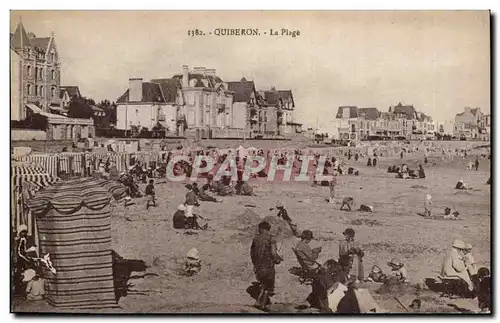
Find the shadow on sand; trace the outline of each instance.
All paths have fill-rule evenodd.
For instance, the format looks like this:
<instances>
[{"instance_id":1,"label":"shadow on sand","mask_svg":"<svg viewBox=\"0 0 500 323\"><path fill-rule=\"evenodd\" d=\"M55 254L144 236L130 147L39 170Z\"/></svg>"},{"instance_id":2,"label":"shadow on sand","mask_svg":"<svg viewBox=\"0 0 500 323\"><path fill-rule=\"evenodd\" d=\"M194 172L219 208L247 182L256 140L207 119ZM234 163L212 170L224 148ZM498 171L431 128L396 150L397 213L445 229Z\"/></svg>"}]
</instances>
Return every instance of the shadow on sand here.
<instances>
[{"instance_id":1,"label":"shadow on sand","mask_svg":"<svg viewBox=\"0 0 500 323\"><path fill-rule=\"evenodd\" d=\"M148 267L143 260L135 260L125 259L119 255L114 251L112 251L113 271L114 286L115 292L115 296L117 301L122 297L124 297L130 294L146 295L145 291L134 291L129 288L134 286L128 282L131 279L137 279L144 278L147 276L159 276L156 274L151 273L147 273L140 275L135 275L131 276L132 272L144 272Z\"/></svg>"}]
</instances>

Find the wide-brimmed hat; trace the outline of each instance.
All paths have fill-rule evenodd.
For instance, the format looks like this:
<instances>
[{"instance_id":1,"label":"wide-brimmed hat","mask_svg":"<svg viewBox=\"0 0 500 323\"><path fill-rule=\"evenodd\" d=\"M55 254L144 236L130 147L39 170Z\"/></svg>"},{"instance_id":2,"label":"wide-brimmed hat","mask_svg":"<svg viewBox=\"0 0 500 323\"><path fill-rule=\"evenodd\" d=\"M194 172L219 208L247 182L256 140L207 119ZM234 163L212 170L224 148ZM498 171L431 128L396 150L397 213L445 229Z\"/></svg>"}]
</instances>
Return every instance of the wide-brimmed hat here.
<instances>
[{"instance_id":1,"label":"wide-brimmed hat","mask_svg":"<svg viewBox=\"0 0 500 323\"><path fill-rule=\"evenodd\" d=\"M395 258L394 258L392 259L391 260L391 261L387 263L387 265L394 268L395 267L396 267L400 268L404 266L404 265L399 259Z\"/></svg>"},{"instance_id":2,"label":"wide-brimmed hat","mask_svg":"<svg viewBox=\"0 0 500 323\"><path fill-rule=\"evenodd\" d=\"M472 244L469 244L469 243L465 245L465 249L472 249Z\"/></svg>"},{"instance_id":3,"label":"wide-brimmed hat","mask_svg":"<svg viewBox=\"0 0 500 323\"><path fill-rule=\"evenodd\" d=\"M461 249L465 249L466 246L465 245L464 241L463 241L459 239L454 239L452 245L454 248Z\"/></svg>"},{"instance_id":4,"label":"wide-brimmed hat","mask_svg":"<svg viewBox=\"0 0 500 323\"><path fill-rule=\"evenodd\" d=\"M347 236L351 236L353 237L355 236L355 232L352 228L348 228L344 230L343 234Z\"/></svg>"},{"instance_id":5,"label":"wide-brimmed hat","mask_svg":"<svg viewBox=\"0 0 500 323\"><path fill-rule=\"evenodd\" d=\"M199 258L199 253L197 249L198 248L193 248L189 250L187 254L187 257L190 258L198 260Z\"/></svg>"},{"instance_id":6,"label":"wide-brimmed hat","mask_svg":"<svg viewBox=\"0 0 500 323\"><path fill-rule=\"evenodd\" d=\"M180 204L177 209L177 210L184 211L186 210L186 206L184 204Z\"/></svg>"},{"instance_id":7,"label":"wide-brimmed hat","mask_svg":"<svg viewBox=\"0 0 500 323\"><path fill-rule=\"evenodd\" d=\"M308 230L304 230L301 235L301 238L306 240L309 239L313 239L313 235L312 231Z\"/></svg>"},{"instance_id":8,"label":"wide-brimmed hat","mask_svg":"<svg viewBox=\"0 0 500 323\"><path fill-rule=\"evenodd\" d=\"M35 270L31 269L27 269L23 274L23 278L22 281L24 282L28 282L32 280L36 275L36 274Z\"/></svg>"},{"instance_id":9,"label":"wide-brimmed hat","mask_svg":"<svg viewBox=\"0 0 500 323\"><path fill-rule=\"evenodd\" d=\"M276 206L278 208L279 208L282 207L280 208L284 207L284 205L281 201L277 201Z\"/></svg>"},{"instance_id":10,"label":"wide-brimmed hat","mask_svg":"<svg viewBox=\"0 0 500 323\"><path fill-rule=\"evenodd\" d=\"M29 230L28 229L27 225L23 224L22 224L18 226L17 229L17 235L19 236L21 232L25 231Z\"/></svg>"}]
</instances>

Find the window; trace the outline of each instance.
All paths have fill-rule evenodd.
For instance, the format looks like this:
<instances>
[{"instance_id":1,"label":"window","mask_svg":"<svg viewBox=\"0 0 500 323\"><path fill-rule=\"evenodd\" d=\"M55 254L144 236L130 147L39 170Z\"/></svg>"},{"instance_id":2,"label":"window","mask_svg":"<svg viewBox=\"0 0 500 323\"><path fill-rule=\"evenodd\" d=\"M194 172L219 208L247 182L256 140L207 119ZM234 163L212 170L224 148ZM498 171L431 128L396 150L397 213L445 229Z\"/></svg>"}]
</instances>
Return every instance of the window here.
<instances>
[{"instance_id":1,"label":"window","mask_svg":"<svg viewBox=\"0 0 500 323\"><path fill-rule=\"evenodd\" d=\"M35 94L34 92L35 96L39 96L38 95L39 90L38 92L38 86L35 85L34 90L35 88Z\"/></svg>"},{"instance_id":2,"label":"window","mask_svg":"<svg viewBox=\"0 0 500 323\"><path fill-rule=\"evenodd\" d=\"M31 66L28 65L27 68L27 72L28 76L31 76L32 74L32 70Z\"/></svg>"},{"instance_id":3,"label":"window","mask_svg":"<svg viewBox=\"0 0 500 323\"><path fill-rule=\"evenodd\" d=\"M31 95L32 93L32 88L31 84L27 84L27 91L28 95Z\"/></svg>"},{"instance_id":4,"label":"window","mask_svg":"<svg viewBox=\"0 0 500 323\"><path fill-rule=\"evenodd\" d=\"M43 80L43 69L41 68L39 68L39 79L42 80Z\"/></svg>"},{"instance_id":5,"label":"window","mask_svg":"<svg viewBox=\"0 0 500 323\"><path fill-rule=\"evenodd\" d=\"M55 96L56 88L52 87L51 90L51 97L54 98Z\"/></svg>"},{"instance_id":6,"label":"window","mask_svg":"<svg viewBox=\"0 0 500 323\"><path fill-rule=\"evenodd\" d=\"M52 70L51 73L51 79L54 80L55 80L55 76L56 76L55 70Z\"/></svg>"},{"instance_id":7,"label":"window","mask_svg":"<svg viewBox=\"0 0 500 323\"><path fill-rule=\"evenodd\" d=\"M54 62L55 62L55 54L53 49L51 52L51 61Z\"/></svg>"},{"instance_id":8,"label":"window","mask_svg":"<svg viewBox=\"0 0 500 323\"><path fill-rule=\"evenodd\" d=\"M35 79L38 77L39 73L39 72L38 69L39 71L38 67L35 67Z\"/></svg>"},{"instance_id":9,"label":"window","mask_svg":"<svg viewBox=\"0 0 500 323\"><path fill-rule=\"evenodd\" d=\"M41 96L44 96L44 90L43 86L40 86L39 93L40 91L39 95Z\"/></svg>"}]
</instances>

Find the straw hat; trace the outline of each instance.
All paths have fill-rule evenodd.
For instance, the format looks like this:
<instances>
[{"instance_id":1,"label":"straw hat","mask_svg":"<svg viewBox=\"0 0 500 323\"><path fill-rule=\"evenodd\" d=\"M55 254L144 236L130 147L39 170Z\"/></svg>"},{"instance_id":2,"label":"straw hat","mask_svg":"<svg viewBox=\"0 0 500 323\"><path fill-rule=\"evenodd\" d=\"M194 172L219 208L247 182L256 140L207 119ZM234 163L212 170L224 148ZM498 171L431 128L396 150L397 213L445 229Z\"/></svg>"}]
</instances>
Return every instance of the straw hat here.
<instances>
[{"instance_id":1,"label":"straw hat","mask_svg":"<svg viewBox=\"0 0 500 323\"><path fill-rule=\"evenodd\" d=\"M428 201L432 200L432 196L429 194L426 195L426 200Z\"/></svg>"},{"instance_id":2,"label":"straw hat","mask_svg":"<svg viewBox=\"0 0 500 323\"><path fill-rule=\"evenodd\" d=\"M22 231L27 231L28 229L27 225L23 224L22 224L17 227L17 231L18 237Z\"/></svg>"},{"instance_id":3,"label":"straw hat","mask_svg":"<svg viewBox=\"0 0 500 323\"><path fill-rule=\"evenodd\" d=\"M178 206L177 210L184 211L186 210L186 206L183 204L182 204Z\"/></svg>"},{"instance_id":4,"label":"straw hat","mask_svg":"<svg viewBox=\"0 0 500 323\"><path fill-rule=\"evenodd\" d=\"M465 247L465 249L472 249L472 245L470 244L466 244Z\"/></svg>"},{"instance_id":5,"label":"straw hat","mask_svg":"<svg viewBox=\"0 0 500 323\"><path fill-rule=\"evenodd\" d=\"M465 249L466 245L465 245L464 241L463 241L459 239L454 239L452 245L454 248L461 249Z\"/></svg>"},{"instance_id":6,"label":"straw hat","mask_svg":"<svg viewBox=\"0 0 500 323\"><path fill-rule=\"evenodd\" d=\"M399 259L395 258L394 258L392 259L391 260L391 261L387 263L387 265L394 268L395 267L396 267L400 268L404 266L404 265Z\"/></svg>"},{"instance_id":7,"label":"straw hat","mask_svg":"<svg viewBox=\"0 0 500 323\"><path fill-rule=\"evenodd\" d=\"M198 248L193 248L189 250L187 254L187 257L190 258L198 260L199 258L199 253L197 249Z\"/></svg>"},{"instance_id":8,"label":"straw hat","mask_svg":"<svg viewBox=\"0 0 500 323\"><path fill-rule=\"evenodd\" d=\"M24 276L22 281L24 282L28 282L32 280L36 275L36 274L35 270L31 269L27 269L23 274L23 276Z\"/></svg>"}]
</instances>

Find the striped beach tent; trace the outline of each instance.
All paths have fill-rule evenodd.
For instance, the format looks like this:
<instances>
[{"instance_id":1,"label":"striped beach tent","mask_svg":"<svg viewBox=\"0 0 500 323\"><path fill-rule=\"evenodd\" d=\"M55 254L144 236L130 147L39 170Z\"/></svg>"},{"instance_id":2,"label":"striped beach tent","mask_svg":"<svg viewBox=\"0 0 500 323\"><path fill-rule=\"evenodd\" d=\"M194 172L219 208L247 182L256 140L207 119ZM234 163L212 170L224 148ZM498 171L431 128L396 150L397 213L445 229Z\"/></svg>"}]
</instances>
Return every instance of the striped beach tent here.
<instances>
[{"instance_id":1,"label":"striped beach tent","mask_svg":"<svg viewBox=\"0 0 500 323\"><path fill-rule=\"evenodd\" d=\"M45 170L40 166L24 163L13 163L11 169L11 179L12 199L11 204L12 226L15 231L19 225L24 224L28 226L28 235L30 236L34 234L34 220L28 209L25 207L28 199L36 192L40 189L51 185L57 181L57 178L45 172Z\"/></svg>"},{"instance_id":2,"label":"striped beach tent","mask_svg":"<svg viewBox=\"0 0 500 323\"><path fill-rule=\"evenodd\" d=\"M36 217L41 255L49 252L53 264L57 271L56 275L48 271L45 276L46 301L57 308L78 309L112 308L117 306L114 290L112 261L111 238L111 206L112 200L122 200L126 195L126 188L117 182L101 179L89 179L65 180L39 191L29 202L29 207Z\"/></svg>"}]
</instances>

